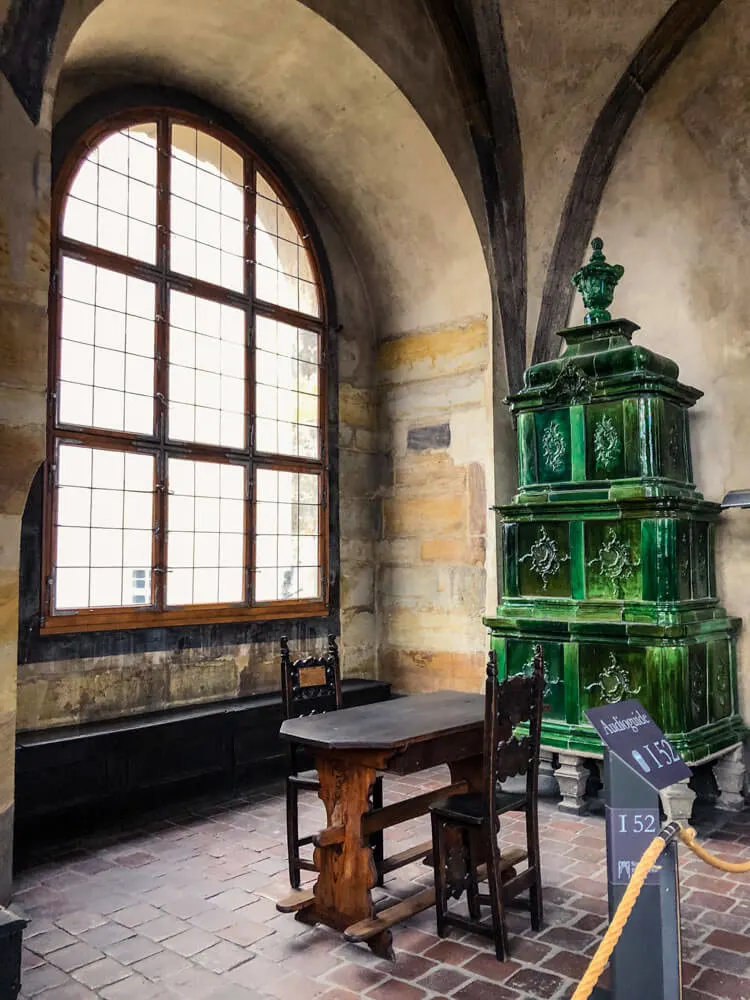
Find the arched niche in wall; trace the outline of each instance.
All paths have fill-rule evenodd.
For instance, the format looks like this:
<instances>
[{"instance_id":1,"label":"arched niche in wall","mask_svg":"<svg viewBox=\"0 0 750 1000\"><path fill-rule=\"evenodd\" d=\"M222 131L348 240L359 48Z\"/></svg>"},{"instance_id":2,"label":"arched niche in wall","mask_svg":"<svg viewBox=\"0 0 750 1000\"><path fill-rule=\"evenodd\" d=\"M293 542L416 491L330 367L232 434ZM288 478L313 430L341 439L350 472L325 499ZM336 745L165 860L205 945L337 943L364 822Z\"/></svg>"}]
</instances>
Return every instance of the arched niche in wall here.
<instances>
[{"instance_id":1,"label":"arched niche in wall","mask_svg":"<svg viewBox=\"0 0 750 1000\"><path fill-rule=\"evenodd\" d=\"M432 134L395 84L346 36L297 0L230 0L213 9L195 2L154 4L136 0L126 9L114 0L102 0L76 30L74 9L67 5L48 85L55 90L51 120L58 121L85 98L127 84L175 87L222 109L265 144L303 195L318 226L330 261L341 329L338 337L341 516L341 620L345 672L370 674L377 669L378 640L389 649L424 649L429 627L378 632L377 617L390 624L403 580L416 590L415 601L445 621L441 600L456 600L461 624L447 635L471 651L459 682L475 688L474 668L481 672L485 637L480 615L494 599L494 584L487 582L487 505L493 494L490 287L480 241L461 190ZM444 490L450 493L449 510L435 509L426 530L418 511L425 478L440 507ZM241 674L253 680L254 663L270 654L240 647L231 654L249 665ZM231 696L231 679L201 697ZM376 569L384 561L389 565L381 586ZM445 530L451 536L447 546L434 542ZM443 586L447 574L458 581L452 590ZM21 704L26 679L19 675ZM427 427L427 448L418 433ZM433 460L443 479L429 471ZM446 636L432 639L441 649ZM396 495L394 477L403 480Z\"/></svg>"}]
</instances>

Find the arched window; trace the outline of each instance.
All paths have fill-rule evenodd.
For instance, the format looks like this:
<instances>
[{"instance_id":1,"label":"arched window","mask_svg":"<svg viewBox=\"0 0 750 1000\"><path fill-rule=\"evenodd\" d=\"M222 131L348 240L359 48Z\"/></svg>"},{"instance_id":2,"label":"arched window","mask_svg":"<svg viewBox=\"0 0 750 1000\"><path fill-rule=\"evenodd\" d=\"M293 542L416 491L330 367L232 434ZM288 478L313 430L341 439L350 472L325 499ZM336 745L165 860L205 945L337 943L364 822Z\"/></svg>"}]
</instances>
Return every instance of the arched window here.
<instances>
[{"instance_id":1,"label":"arched window","mask_svg":"<svg viewBox=\"0 0 750 1000\"><path fill-rule=\"evenodd\" d=\"M50 397L44 551L43 631L70 631L322 614L327 610L325 305L315 250L281 185L248 146L202 119L177 111L152 109L109 120L84 136L64 164L55 190L51 300Z\"/></svg>"}]
</instances>

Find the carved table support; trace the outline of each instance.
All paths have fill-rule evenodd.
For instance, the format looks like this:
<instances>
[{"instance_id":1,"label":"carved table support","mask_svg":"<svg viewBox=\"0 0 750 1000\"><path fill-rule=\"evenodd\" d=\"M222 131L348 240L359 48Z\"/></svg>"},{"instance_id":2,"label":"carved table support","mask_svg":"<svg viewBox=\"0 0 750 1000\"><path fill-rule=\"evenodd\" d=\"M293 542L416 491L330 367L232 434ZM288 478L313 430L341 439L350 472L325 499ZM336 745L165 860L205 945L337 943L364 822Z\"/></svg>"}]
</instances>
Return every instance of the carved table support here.
<instances>
[{"instance_id":1,"label":"carved table support","mask_svg":"<svg viewBox=\"0 0 750 1000\"><path fill-rule=\"evenodd\" d=\"M328 828L343 828L343 835L339 842L316 847L314 857L319 876L314 888L314 904L298 915L300 920L311 923L320 922L340 931L360 921L374 916L374 907L370 891L376 880L376 871L368 838L362 834L362 819L371 806L371 794L376 776L375 768L319 752L316 762L320 783L319 795L325 806ZM382 958L393 958L391 931L387 929L368 941L370 948Z\"/></svg>"},{"instance_id":2,"label":"carved table support","mask_svg":"<svg viewBox=\"0 0 750 1000\"><path fill-rule=\"evenodd\" d=\"M747 776L744 759L744 747L740 745L730 750L728 754L715 761L713 768L713 773L721 794L716 803L717 808L733 811L741 810L745 804L745 792Z\"/></svg>"},{"instance_id":3,"label":"carved table support","mask_svg":"<svg viewBox=\"0 0 750 1000\"><path fill-rule=\"evenodd\" d=\"M586 808L584 797L589 776L589 772L583 762L584 758L578 755L560 752L558 756L559 766L555 773L562 799L558 807L560 811L577 815L583 813Z\"/></svg>"}]
</instances>

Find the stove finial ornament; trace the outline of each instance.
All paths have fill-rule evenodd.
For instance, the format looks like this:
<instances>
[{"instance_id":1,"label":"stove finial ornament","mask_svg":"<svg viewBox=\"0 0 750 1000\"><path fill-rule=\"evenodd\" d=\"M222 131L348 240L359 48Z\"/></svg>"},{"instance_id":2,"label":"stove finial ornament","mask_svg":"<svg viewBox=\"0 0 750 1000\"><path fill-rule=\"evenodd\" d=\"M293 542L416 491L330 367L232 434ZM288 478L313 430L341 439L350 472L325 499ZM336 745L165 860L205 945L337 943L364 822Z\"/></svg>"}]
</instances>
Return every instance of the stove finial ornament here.
<instances>
[{"instance_id":1,"label":"stove finial ornament","mask_svg":"<svg viewBox=\"0 0 750 1000\"><path fill-rule=\"evenodd\" d=\"M582 295L584 304L588 311L584 319L585 324L590 325L610 321L612 317L607 307L612 303L615 287L625 272L623 266L608 264L603 253L603 240L597 236L591 241L592 253L589 263L580 268L572 277L572 282Z\"/></svg>"}]
</instances>

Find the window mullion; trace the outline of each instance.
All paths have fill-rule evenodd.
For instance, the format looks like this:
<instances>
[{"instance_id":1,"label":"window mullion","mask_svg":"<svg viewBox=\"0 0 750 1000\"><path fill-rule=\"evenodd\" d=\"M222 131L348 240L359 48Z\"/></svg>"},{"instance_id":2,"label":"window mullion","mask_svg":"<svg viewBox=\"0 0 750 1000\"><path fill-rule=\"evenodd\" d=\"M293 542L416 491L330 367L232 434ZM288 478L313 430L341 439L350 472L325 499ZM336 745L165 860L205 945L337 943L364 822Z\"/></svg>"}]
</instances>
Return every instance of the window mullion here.
<instances>
[{"instance_id":1,"label":"window mullion","mask_svg":"<svg viewBox=\"0 0 750 1000\"><path fill-rule=\"evenodd\" d=\"M156 320L155 391L156 436L160 445L156 464L154 543L153 552L154 563L153 584L154 602L157 609L163 611L166 606L167 548L167 465L166 442L167 434L169 293L166 276L168 272L170 211L169 197L170 183L170 125L168 116L164 114L159 118L157 137L157 261L160 271L160 280L157 288L158 310Z\"/></svg>"},{"instance_id":2,"label":"window mullion","mask_svg":"<svg viewBox=\"0 0 750 1000\"><path fill-rule=\"evenodd\" d=\"M53 223L52 266L49 301L50 335L48 345L48 384L46 424L46 454L47 460L43 492L42 527L42 590L40 596L40 618L42 623L53 615L53 591L57 545L56 531L57 489L56 481L57 465L57 446L56 429L57 421L59 362L61 347L62 294L61 281L61 256L58 243L60 227L60 222Z\"/></svg>"},{"instance_id":3,"label":"window mullion","mask_svg":"<svg viewBox=\"0 0 750 1000\"><path fill-rule=\"evenodd\" d=\"M252 605L254 596L253 576L252 572L255 544L255 516L254 493L254 468L251 461L246 468L246 489L244 558L245 570L244 574L245 582L245 603Z\"/></svg>"},{"instance_id":4,"label":"window mullion","mask_svg":"<svg viewBox=\"0 0 750 1000\"><path fill-rule=\"evenodd\" d=\"M255 425L255 317L254 308L249 308L246 315L246 365L245 394L250 462L247 472L247 487L246 524L244 552L246 589L245 594L246 603L253 605L254 593L252 570L255 550L255 511L253 499L254 481ZM255 296L255 226L256 204L256 172L254 159L247 156L244 165L245 213L245 271L246 288L249 302L253 304Z\"/></svg>"},{"instance_id":5,"label":"window mullion","mask_svg":"<svg viewBox=\"0 0 750 1000\"><path fill-rule=\"evenodd\" d=\"M168 273L169 251L170 207L170 122L166 114L159 118L157 136L157 264L163 277Z\"/></svg>"},{"instance_id":6,"label":"window mullion","mask_svg":"<svg viewBox=\"0 0 750 1000\"><path fill-rule=\"evenodd\" d=\"M53 611L53 591L56 566L56 531L57 489L57 442L53 436L48 447L48 460L45 476L44 520L45 538L43 561L43 570L41 612L42 621L51 616Z\"/></svg>"},{"instance_id":7,"label":"window mullion","mask_svg":"<svg viewBox=\"0 0 750 1000\"><path fill-rule=\"evenodd\" d=\"M329 580L328 575L329 523L328 497L329 475L327 467L320 476L319 485L319 520L318 555L320 571L320 597L327 605L329 600L328 584Z\"/></svg>"}]
</instances>

